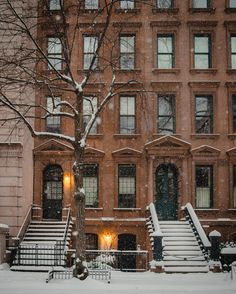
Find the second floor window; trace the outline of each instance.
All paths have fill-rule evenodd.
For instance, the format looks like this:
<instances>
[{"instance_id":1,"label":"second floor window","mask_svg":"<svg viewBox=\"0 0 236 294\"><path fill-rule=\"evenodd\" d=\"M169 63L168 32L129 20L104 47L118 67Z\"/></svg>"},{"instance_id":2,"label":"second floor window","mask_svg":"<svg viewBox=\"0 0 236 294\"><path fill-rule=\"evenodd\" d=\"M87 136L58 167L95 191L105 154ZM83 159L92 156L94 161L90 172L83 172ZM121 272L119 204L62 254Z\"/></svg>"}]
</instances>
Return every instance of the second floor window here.
<instances>
[{"instance_id":1,"label":"second floor window","mask_svg":"<svg viewBox=\"0 0 236 294\"><path fill-rule=\"evenodd\" d=\"M84 8L87 10L97 10L99 8L99 4L98 0L85 0L84 4Z\"/></svg>"},{"instance_id":2,"label":"second floor window","mask_svg":"<svg viewBox=\"0 0 236 294\"><path fill-rule=\"evenodd\" d=\"M174 67L174 39L173 35L158 35L157 38L157 67L161 69L169 69Z\"/></svg>"},{"instance_id":3,"label":"second floor window","mask_svg":"<svg viewBox=\"0 0 236 294\"><path fill-rule=\"evenodd\" d=\"M213 203L213 167L211 166L196 166L195 172L196 180L195 190L196 196L196 208L211 208Z\"/></svg>"},{"instance_id":4,"label":"second floor window","mask_svg":"<svg viewBox=\"0 0 236 294\"><path fill-rule=\"evenodd\" d=\"M173 7L173 0L156 0L156 5L157 9L168 9Z\"/></svg>"},{"instance_id":5,"label":"second floor window","mask_svg":"<svg viewBox=\"0 0 236 294\"><path fill-rule=\"evenodd\" d=\"M236 133L236 94L233 94L232 97L232 129L233 133Z\"/></svg>"},{"instance_id":6,"label":"second floor window","mask_svg":"<svg viewBox=\"0 0 236 294\"><path fill-rule=\"evenodd\" d=\"M195 121L196 133L202 134L208 134L213 132L213 97L210 95L196 95L195 98Z\"/></svg>"},{"instance_id":7,"label":"second floor window","mask_svg":"<svg viewBox=\"0 0 236 294\"><path fill-rule=\"evenodd\" d=\"M85 192L85 206L88 207L98 207L98 165L96 164L85 164L83 170L83 185Z\"/></svg>"},{"instance_id":8,"label":"second floor window","mask_svg":"<svg viewBox=\"0 0 236 294\"><path fill-rule=\"evenodd\" d=\"M63 4L63 0L49 0L49 10L61 10Z\"/></svg>"},{"instance_id":9,"label":"second floor window","mask_svg":"<svg viewBox=\"0 0 236 294\"><path fill-rule=\"evenodd\" d=\"M158 106L157 129L159 134L174 134L176 130L175 129L175 96L173 95L158 95Z\"/></svg>"},{"instance_id":10,"label":"second floor window","mask_svg":"<svg viewBox=\"0 0 236 294\"><path fill-rule=\"evenodd\" d=\"M129 96L127 97L120 97L120 134L131 134L135 133L135 97Z\"/></svg>"},{"instance_id":11,"label":"second floor window","mask_svg":"<svg viewBox=\"0 0 236 294\"><path fill-rule=\"evenodd\" d=\"M126 10L130 9L134 9L134 0L120 0L120 8Z\"/></svg>"},{"instance_id":12,"label":"second floor window","mask_svg":"<svg viewBox=\"0 0 236 294\"><path fill-rule=\"evenodd\" d=\"M229 0L229 8L236 8L236 0Z\"/></svg>"},{"instance_id":13,"label":"second floor window","mask_svg":"<svg viewBox=\"0 0 236 294\"><path fill-rule=\"evenodd\" d=\"M134 35L131 35L127 36L120 36L120 68L125 70L134 69L135 65L135 37Z\"/></svg>"},{"instance_id":14,"label":"second floor window","mask_svg":"<svg viewBox=\"0 0 236 294\"><path fill-rule=\"evenodd\" d=\"M236 35L231 35L231 67L232 69L236 69Z\"/></svg>"},{"instance_id":15,"label":"second floor window","mask_svg":"<svg viewBox=\"0 0 236 294\"><path fill-rule=\"evenodd\" d=\"M196 34L194 37L194 68L197 69L207 69L212 67L211 48L211 35L209 34Z\"/></svg>"},{"instance_id":16,"label":"second floor window","mask_svg":"<svg viewBox=\"0 0 236 294\"><path fill-rule=\"evenodd\" d=\"M193 0L193 8L210 8L211 3L210 2L212 1L208 0Z\"/></svg>"},{"instance_id":17,"label":"second floor window","mask_svg":"<svg viewBox=\"0 0 236 294\"><path fill-rule=\"evenodd\" d=\"M49 113L47 114L50 116L47 116L46 121L46 131L55 133L59 133L60 131L60 122L61 124L60 116L55 115L59 112L60 112L60 106L61 98L59 97L47 97L46 100L47 105L46 106ZM51 113L52 115L49 114Z\"/></svg>"},{"instance_id":18,"label":"second floor window","mask_svg":"<svg viewBox=\"0 0 236 294\"><path fill-rule=\"evenodd\" d=\"M97 97L96 97L90 96L92 97L84 97L83 104L83 115L84 131L86 127L91 118L92 114L97 110ZM90 130L90 134L96 134L97 132L97 125L96 120L93 124L91 129Z\"/></svg>"},{"instance_id":19,"label":"second floor window","mask_svg":"<svg viewBox=\"0 0 236 294\"><path fill-rule=\"evenodd\" d=\"M97 56L95 57L96 52L98 44L98 37L96 36L84 36L84 54L83 67L85 70L89 69L91 64L93 60L93 58L95 58L92 69L93 69L97 68L98 64L98 60Z\"/></svg>"},{"instance_id":20,"label":"second floor window","mask_svg":"<svg viewBox=\"0 0 236 294\"><path fill-rule=\"evenodd\" d=\"M118 200L118 207L121 208L134 208L136 205L136 166L132 164L122 164L118 166L118 177L119 175L118 184L119 193Z\"/></svg>"},{"instance_id":21,"label":"second floor window","mask_svg":"<svg viewBox=\"0 0 236 294\"><path fill-rule=\"evenodd\" d=\"M55 37L49 37L48 40L48 69L51 70L51 69L60 70L62 69L62 46L61 41L59 38Z\"/></svg>"}]
</instances>

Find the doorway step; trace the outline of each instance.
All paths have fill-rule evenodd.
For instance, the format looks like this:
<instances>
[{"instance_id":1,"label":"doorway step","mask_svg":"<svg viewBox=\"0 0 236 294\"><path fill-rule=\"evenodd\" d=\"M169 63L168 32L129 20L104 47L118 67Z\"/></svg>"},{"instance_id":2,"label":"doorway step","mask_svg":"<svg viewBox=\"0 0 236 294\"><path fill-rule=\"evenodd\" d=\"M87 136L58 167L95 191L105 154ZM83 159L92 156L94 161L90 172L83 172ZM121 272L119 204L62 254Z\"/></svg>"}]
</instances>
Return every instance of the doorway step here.
<instances>
[{"instance_id":1,"label":"doorway step","mask_svg":"<svg viewBox=\"0 0 236 294\"><path fill-rule=\"evenodd\" d=\"M61 221L49 221L44 220L42 221L31 221L21 242L16 250L16 254L11 267L11 270L29 271L47 271L52 267L62 267L66 265L66 259L67 249L69 246L72 230L72 224L71 219L69 222Z\"/></svg>"}]
</instances>

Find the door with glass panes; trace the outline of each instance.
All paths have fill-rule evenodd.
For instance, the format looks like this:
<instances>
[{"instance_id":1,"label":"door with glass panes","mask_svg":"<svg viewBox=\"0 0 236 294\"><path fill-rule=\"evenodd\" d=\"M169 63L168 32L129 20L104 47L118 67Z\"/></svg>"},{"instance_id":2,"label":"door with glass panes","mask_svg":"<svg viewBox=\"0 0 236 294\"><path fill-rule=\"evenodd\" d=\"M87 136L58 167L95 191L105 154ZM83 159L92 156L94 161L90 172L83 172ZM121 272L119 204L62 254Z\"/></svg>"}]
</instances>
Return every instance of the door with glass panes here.
<instances>
[{"instance_id":1,"label":"door with glass panes","mask_svg":"<svg viewBox=\"0 0 236 294\"><path fill-rule=\"evenodd\" d=\"M61 220L62 212L63 189L63 172L62 168L58 165L51 165L47 167L46 167L43 173L43 218L46 219L56 219Z\"/></svg>"},{"instance_id":2,"label":"door with glass panes","mask_svg":"<svg viewBox=\"0 0 236 294\"><path fill-rule=\"evenodd\" d=\"M161 220L176 220L178 212L178 179L177 168L172 164L161 164L156 171L156 195L155 204L158 217Z\"/></svg>"}]
</instances>

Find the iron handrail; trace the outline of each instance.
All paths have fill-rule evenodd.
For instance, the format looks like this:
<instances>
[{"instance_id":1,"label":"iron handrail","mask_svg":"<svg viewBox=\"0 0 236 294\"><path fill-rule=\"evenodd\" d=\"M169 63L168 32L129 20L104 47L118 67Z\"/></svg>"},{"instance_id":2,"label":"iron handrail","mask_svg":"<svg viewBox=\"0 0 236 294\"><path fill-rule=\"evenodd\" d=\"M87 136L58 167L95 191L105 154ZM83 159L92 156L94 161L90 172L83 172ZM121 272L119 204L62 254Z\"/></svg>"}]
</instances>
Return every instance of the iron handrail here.
<instances>
[{"instance_id":1,"label":"iron handrail","mask_svg":"<svg viewBox=\"0 0 236 294\"><path fill-rule=\"evenodd\" d=\"M19 244L23 239L25 233L28 226L31 221L32 217L32 212L33 204L31 204L28 210L21 226L19 231L17 235L14 239L17 240L18 244L19 246Z\"/></svg>"},{"instance_id":2,"label":"iron handrail","mask_svg":"<svg viewBox=\"0 0 236 294\"><path fill-rule=\"evenodd\" d=\"M66 248L66 240L69 228L71 215L71 208L68 208L68 212L67 216L66 225L63 237L63 239L65 250Z\"/></svg>"},{"instance_id":3,"label":"iron handrail","mask_svg":"<svg viewBox=\"0 0 236 294\"><path fill-rule=\"evenodd\" d=\"M158 219L155 207L153 203L151 202L149 206L149 208L153 224L154 232L162 233L160 228Z\"/></svg>"},{"instance_id":4,"label":"iron handrail","mask_svg":"<svg viewBox=\"0 0 236 294\"><path fill-rule=\"evenodd\" d=\"M191 204L192 203L187 203L185 207L185 210L189 216L195 228L198 235L201 240L202 243L205 248L209 249L211 246L211 244L206 235L204 230L203 229L197 216Z\"/></svg>"}]
</instances>

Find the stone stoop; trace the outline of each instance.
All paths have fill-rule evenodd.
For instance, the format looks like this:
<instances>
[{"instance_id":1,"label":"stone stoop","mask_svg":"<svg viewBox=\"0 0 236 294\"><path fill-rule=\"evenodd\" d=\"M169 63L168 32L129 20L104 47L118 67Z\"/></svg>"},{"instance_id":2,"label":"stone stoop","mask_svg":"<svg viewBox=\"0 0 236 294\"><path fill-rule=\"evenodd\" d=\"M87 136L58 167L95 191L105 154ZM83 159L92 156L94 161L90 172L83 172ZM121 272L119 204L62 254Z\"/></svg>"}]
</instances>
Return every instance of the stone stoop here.
<instances>
[{"instance_id":1,"label":"stone stoop","mask_svg":"<svg viewBox=\"0 0 236 294\"><path fill-rule=\"evenodd\" d=\"M163 243L164 241L163 256L164 256L163 261L166 274L167 273L205 273L209 271L209 266L199 245L190 225L187 221L159 221L160 228L163 234Z\"/></svg>"},{"instance_id":2,"label":"stone stoop","mask_svg":"<svg viewBox=\"0 0 236 294\"><path fill-rule=\"evenodd\" d=\"M30 271L48 271L51 267L60 266L66 266L66 254L65 250L69 245L70 240L72 231L72 223L70 223L64 243L64 237L66 229L66 222L60 221L49 221L43 220L41 221L32 221L28 227L22 242L21 242L11 268L11 270Z\"/></svg>"}]
</instances>

